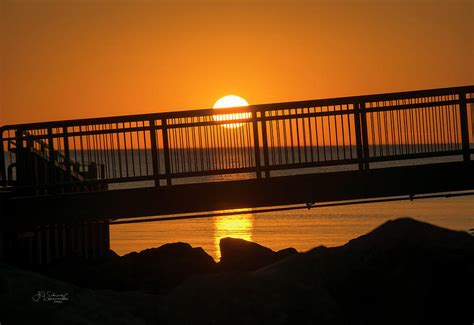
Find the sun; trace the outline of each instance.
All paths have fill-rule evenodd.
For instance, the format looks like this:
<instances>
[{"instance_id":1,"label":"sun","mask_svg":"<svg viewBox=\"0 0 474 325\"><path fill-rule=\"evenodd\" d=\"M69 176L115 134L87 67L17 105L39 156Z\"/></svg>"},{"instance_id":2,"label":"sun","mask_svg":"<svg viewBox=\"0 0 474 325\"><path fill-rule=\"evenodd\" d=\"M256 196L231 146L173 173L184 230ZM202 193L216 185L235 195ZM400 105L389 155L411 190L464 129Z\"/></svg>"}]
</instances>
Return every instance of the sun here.
<instances>
[{"instance_id":1,"label":"sun","mask_svg":"<svg viewBox=\"0 0 474 325\"><path fill-rule=\"evenodd\" d=\"M239 96L233 95L228 95L223 97L216 101L213 107L215 109L235 107L248 106L248 102L243 98ZM232 114L227 114L213 115L214 121L229 121L239 119L245 119L251 117L251 113L234 113ZM220 125L227 128L234 128L239 127L243 125L243 123L231 123L227 124Z\"/></svg>"}]
</instances>

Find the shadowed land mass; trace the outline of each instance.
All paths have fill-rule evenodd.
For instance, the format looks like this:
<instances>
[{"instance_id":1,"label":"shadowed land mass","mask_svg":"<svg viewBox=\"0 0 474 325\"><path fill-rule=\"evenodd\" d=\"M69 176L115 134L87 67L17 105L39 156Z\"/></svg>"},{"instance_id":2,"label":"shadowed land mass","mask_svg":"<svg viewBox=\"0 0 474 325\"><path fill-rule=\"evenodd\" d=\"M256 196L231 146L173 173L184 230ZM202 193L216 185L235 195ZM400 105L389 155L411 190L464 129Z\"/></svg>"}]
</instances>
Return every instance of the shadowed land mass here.
<instances>
[{"instance_id":1,"label":"shadowed land mass","mask_svg":"<svg viewBox=\"0 0 474 325\"><path fill-rule=\"evenodd\" d=\"M72 260L65 261L41 270L42 275L3 265L0 270L0 300L6 311L2 313L3 319L18 322L33 320L55 324L70 322L81 323L192 324L258 324L262 323L281 324L381 324L426 324L431 323L470 324L474 318L472 303L474 299L474 238L467 233L449 230L407 218L387 222L364 236L349 241L346 245L332 248L320 247L301 253L291 249L275 252L257 244L238 239L222 239L221 244L221 261L217 263L201 249L182 243L169 244L120 257L112 254L94 265ZM47 290L58 293L68 293L68 301L58 304L47 301L34 302L31 298L38 290Z\"/></svg>"}]
</instances>

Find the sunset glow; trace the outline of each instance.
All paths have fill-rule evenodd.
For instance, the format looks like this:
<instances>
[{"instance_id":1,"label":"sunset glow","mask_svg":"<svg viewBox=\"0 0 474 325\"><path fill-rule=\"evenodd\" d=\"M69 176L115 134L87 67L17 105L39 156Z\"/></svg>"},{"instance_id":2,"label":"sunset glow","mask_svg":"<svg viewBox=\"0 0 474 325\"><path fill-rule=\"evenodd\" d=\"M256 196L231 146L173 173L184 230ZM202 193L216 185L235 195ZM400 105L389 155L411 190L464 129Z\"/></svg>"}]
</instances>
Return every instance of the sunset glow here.
<instances>
[{"instance_id":1,"label":"sunset glow","mask_svg":"<svg viewBox=\"0 0 474 325\"><path fill-rule=\"evenodd\" d=\"M473 324L474 232L474 41L474 0L169 1L165 0L0 0L0 288L0 324L60 323L149 324L343 324L366 325L393 324Z\"/></svg>"}]
</instances>

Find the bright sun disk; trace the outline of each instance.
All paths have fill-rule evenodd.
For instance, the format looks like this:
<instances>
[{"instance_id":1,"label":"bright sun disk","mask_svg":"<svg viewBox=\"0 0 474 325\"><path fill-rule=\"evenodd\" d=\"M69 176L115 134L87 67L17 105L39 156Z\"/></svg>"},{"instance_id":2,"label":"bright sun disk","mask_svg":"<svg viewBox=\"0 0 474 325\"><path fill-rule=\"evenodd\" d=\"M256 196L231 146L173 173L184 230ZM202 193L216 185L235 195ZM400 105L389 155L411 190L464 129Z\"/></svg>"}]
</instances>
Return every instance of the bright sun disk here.
<instances>
[{"instance_id":1,"label":"bright sun disk","mask_svg":"<svg viewBox=\"0 0 474 325\"><path fill-rule=\"evenodd\" d=\"M213 107L215 109L235 107L245 106L249 105L247 101L243 98L239 96L233 95L228 95L223 97L216 101ZM239 119L245 119L251 117L251 113L234 113L232 114L222 114L213 116L214 121L229 121ZM224 124L221 126L228 128L234 128L239 127L243 125L243 123L232 123L228 124Z\"/></svg>"}]
</instances>

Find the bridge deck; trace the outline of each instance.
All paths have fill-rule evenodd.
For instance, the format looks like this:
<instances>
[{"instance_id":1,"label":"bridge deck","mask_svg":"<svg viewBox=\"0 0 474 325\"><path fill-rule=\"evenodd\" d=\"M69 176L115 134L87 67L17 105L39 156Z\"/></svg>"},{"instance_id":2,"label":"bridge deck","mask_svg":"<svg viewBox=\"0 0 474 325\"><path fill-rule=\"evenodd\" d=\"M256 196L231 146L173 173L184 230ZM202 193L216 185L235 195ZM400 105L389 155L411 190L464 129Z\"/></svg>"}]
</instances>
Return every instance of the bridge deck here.
<instances>
[{"instance_id":1,"label":"bridge deck","mask_svg":"<svg viewBox=\"0 0 474 325\"><path fill-rule=\"evenodd\" d=\"M250 180L197 184L187 184L155 188L141 188L85 193L56 195L47 197L18 197L10 200L9 208L11 213L16 215L15 220L9 220L8 224L58 224L72 222L127 218L220 210L241 208L313 203L397 196L408 196L431 193L473 190L474 165L460 162L377 169L366 171L349 171L277 177L258 180Z\"/></svg>"},{"instance_id":2,"label":"bridge deck","mask_svg":"<svg viewBox=\"0 0 474 325\"><path fill-rule=\"evenodd\" d=\"M2 127L0 143L0 184L7 192L0 195L2 216L13 216L17 218L2 218L3 222L37 223L112 219L180 213L344 200L467 190L474 189L472 156L474 152L473 118L474 86L460 87L252 106L218 110L201 110L15 125ZM40 164L29 156L18 152L40 152L45 162Z\"/></svg>"}]
</instances>

